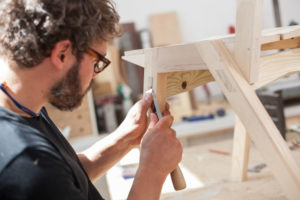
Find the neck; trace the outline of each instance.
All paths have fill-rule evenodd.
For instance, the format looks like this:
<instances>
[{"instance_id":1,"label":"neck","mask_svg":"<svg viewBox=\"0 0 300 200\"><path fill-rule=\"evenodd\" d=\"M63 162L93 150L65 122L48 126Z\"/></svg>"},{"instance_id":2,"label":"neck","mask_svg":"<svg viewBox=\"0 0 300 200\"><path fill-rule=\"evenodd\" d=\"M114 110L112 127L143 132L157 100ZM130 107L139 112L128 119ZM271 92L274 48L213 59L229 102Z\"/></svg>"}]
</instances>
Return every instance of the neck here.
<instances>
[{"instance_id":1,"label":"neck","mask_svg":"<svg viewBox=\"0 0 300 200\"><path fill-rule=\"evenodd\" d=\"M7 89L6 87L7 92L21 104L35 113L39 113L40 109L44 106L47 101L47 91L50 91L47 89L46 78L44 81L41 74L39 74L39 70L37 66L31 69L15 69L6 63L2 59L0 65L4 72L0 76L0 82L7 82ZM23 116L32 117L22 110L17 107L12 101L4 92L0 91L0 105L10 110Z\"/></svg>"}]
</instances>

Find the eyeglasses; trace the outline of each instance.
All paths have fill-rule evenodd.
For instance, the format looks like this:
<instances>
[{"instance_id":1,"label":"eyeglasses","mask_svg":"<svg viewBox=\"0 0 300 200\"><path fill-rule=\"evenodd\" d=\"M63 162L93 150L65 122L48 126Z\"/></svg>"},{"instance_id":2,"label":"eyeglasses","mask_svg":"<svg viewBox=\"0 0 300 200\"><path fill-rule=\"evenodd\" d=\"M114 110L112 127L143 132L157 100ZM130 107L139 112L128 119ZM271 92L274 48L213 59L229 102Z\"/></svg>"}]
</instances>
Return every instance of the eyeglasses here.
<instances>
[{"instance_id":1,"label":"eyeglasses","mask_svg":"<svg viewBox=\"0 0 300 200\"><path fill-rule=\"evenodd\" d=\"M110 60L106 58L101 54L91 48L88 48L87 53L93 57L97 59L97 63L95 63L94 67L94 71L95 73L99 73L103 71L106 67L108 67L111 62Z\"/></svg>"}]
</instances>

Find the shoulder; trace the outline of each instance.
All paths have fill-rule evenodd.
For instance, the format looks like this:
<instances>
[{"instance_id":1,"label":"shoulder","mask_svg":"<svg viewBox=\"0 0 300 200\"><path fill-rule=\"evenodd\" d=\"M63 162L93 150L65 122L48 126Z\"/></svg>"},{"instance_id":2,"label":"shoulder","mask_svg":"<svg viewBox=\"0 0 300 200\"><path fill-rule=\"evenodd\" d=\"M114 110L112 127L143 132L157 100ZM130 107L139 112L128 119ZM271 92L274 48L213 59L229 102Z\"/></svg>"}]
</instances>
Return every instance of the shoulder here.
<instances>
[{"instance_id":1,"label":"shoulder","mask_svg":"<svg viewBox=\"0 0 300 200\"><path fill-rule=\"evenodd\" d=\"M45 151L32 148L29 148L24 151L15 158L3 171L0 175L0 199L58 199L56 200L65 199L84 199L83 195L77 187L71 170L64 162Z\"/></svg>"},{"instance_id":2,"label":"shoulder","mask_svg":"<svg viewBox=\"0 0 300 200\"><path fill-rule=\"evenodd\" d=\"M2 115L0 113L0 172L13 160L20 154L24 151L29 148L33 148L43 150L43 151L53 155L54 157L61 158L56 149L49 142L40 130L36 128L33 124L28 123L25 119L19 118L15 116L10 116L8 112L7 115L3 115L3 112Z\"/></svg>"}]
</instances>

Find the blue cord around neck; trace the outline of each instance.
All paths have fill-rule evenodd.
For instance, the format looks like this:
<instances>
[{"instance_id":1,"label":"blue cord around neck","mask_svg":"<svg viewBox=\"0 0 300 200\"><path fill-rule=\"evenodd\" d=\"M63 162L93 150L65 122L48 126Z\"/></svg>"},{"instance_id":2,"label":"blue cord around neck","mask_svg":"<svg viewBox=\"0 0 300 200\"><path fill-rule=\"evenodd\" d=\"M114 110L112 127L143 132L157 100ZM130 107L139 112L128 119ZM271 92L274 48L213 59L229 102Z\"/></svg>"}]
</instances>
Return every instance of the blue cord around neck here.
<instances>
[{"instance_id":1,"label":"blue cord around neck","mask_svg":"<svg viewBox=\"0 0 300 200\"><path fill-rule=\"evenodd\" d=\"M9 97L18 108L22 110L28 114L33 117L37 117L37 114L32 111L24 106L22 105L16 100L7 92L6 87L4 83L1 83L0 86L1 90Z\"/></svg>"}]
</instances>

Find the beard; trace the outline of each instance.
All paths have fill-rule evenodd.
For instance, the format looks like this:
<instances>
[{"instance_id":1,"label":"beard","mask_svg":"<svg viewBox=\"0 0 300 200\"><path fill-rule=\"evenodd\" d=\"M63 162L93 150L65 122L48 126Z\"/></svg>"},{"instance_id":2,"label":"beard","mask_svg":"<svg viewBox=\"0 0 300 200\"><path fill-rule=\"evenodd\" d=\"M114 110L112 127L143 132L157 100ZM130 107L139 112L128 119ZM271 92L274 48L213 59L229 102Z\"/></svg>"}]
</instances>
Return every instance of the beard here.
<instances>
[{"instance_id":1,"label":"beard","mask_svg":"<svg viewBox=\"0 0 300 200\"><path fill-rule=\"evenodd\" d=\"M87 92L91 87L91 83L90 83L88 88L83 92L82 90L80 77L79 74L80 62L77 60L76 62L67 73L67 75L61 80L52 87L48 96L48 100L50 104L51 104L58 109L62 111L71 111L81 105L83 98Z\"/></svg>"}]
</instances>

